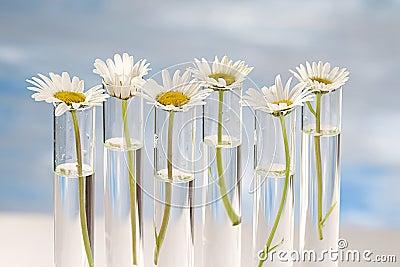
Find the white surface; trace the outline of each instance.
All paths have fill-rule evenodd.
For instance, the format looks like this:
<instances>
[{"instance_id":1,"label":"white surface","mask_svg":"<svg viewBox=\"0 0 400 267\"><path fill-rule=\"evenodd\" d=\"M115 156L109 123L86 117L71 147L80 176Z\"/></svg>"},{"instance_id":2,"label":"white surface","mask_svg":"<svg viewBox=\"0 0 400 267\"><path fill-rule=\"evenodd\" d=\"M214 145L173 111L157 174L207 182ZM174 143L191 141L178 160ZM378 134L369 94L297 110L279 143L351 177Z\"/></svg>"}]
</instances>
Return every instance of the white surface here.
<instances>
[{"instance_id":1,"label":"white surface","mask_svg":"<svg viewBox=\"0 0 400 267\"><path fill-rule=\"evenodd\" d=\"M0 214L0 267L53 267L53 218L49 215L9 214ZM388 230L346 229L342 232L341 237L346 239L349 245L348 249L369 250L374 251L374 255L397 255L397 263L392 263L378 264L381 266L399 266L400 258L400 231ZM104 224L101 218L97 218L95 228L95 259L96 267L105 267L104 260L105 251L104 234ZM243 267L248 267L248 260L250 256L251 242L251 228L248 224L243 226ZM341 263L340 267L359 266L374 266L379 265L372 263Z\"/></svg>"}]
</instances>

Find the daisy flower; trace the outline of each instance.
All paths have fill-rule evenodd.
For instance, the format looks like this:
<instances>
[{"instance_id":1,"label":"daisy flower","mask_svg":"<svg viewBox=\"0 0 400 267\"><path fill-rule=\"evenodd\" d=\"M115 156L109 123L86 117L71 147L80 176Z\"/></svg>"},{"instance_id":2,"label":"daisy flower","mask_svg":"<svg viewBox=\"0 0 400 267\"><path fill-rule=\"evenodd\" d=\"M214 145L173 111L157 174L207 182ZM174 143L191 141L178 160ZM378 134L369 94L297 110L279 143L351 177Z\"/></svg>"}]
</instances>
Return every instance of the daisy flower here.
<instances>
[{"instance_id":1,"label":"daisy flower","mask_svg":"<svg viewBox=\"0 0 400 267\"><path fill-rule=\"evenodd\" d=\"M44 101L48 103L52 103L56 108L55 115L59 116L63 114L67 111L71 111L86 106L101 106L103 101L105 101L108 96L104 92L100 85L93 87L84 93L84 81L75 76L71 79L67 72L63 72L61 75L50 72L48 77L38 73L39 78L33 76L31 80L25 80L32 85L27 88L35 92L32 96L36 101Z\"/></svg>"},{"instance_id":2,"label":"daisy flower","mask_svg":"<svg viewBox=\"0 0 400 267\"><path fill-rule=\"evenodd\" d=\"M159 85L155 80L149 79L143 86L144 93L143 97L150 101L149 104L153 104L156 107L168 111L174 111L178 112L183 111L187 111L193 107L199 105L205 105L204 99L208 97L212 91L211 89L198 90L203 85L195 79L190 80L190 71L185 71L180 77L180 70L175 71L172 79L168 70L163 70L162 75L163 85Z\"/></svg>"},{"instance_id":3,"label":"daisy flower","mask_svg":"<svg viewBox=\"0 0 400 267\"><path fill-rule=\"evenodd\" d=\"M246 91L247 94L243 98L242 104L246 106L250 106L257 110L261 110L271 114L275 116L279 116L281 114L286 115L290 113L296 106L302 106L304 102L312 100L312 96L308 90L304 90L306 83L300 83L294 86L292 90L290 90L290 86L292 78L289 79L284 88L283 86L280 75L277 75L275 79L275 84L270 87L262 87L262 93L255 89L251 88Z\"/></svg>"},{"instance_id":4,"label":"daisy flower","mask_svg":"<svg viewBox=\"0 0 400 267\"><path fill-rule=\"evenodd\" d=\"M105 94L103 89L101 89L101 85L95 86L84 93L84 81L75 76L71 79L68 73L64 72L60 75L50 72L48 77L38 73L39 78L33 76L31 80L25 80L32 85L27 88L35 92L32 96L36 101L44 101L48 103L52 103L55 107L55 116L63 115L66 111L70 111L72 120L75 138L76 164L77 175L79 179L79 215L83 242L88 263L90 267L93 267L93 258L87 226L87 221L85 211L85 205L84 193L83 183L80 181L84 181L81 140L78 118L76 110L83 107L100 106L109 96Z\"/></svg>"},{"instance_id":5,"label":"daisy flower","mask_svg":"<svg viewBox=\"0 0 400 267\"><path fill-rule=\"evenodd\" d=\"M257 90L252 88L248 89L245 96L243 97L242 104L253 107L253 109L263 111L268 113L279 119L280 123L284 149L285 153L285 180L278 211L277 211L275 219L264 248L260 254L258 267L263 266L267 258L268 254L275 250L285 242L283 238L281 242L275 245L272 243L275 237L279 235L276 231L282 218L284 204L287 200L287 194L289 186L289 181L291 169L291 153L289 145L289 141L285 117L298 106L302 106L304 102L310 101L312 97L310 90L304 90L306 84L302 82L296 85L291 90L290 88L292 78L291 77L283 87L280 75L275 76L275 84L269 87L262 87L262 94Z\"/></svg>"},{"instance_id":6,"label":"daisy flower","mask_svg":"<svg viewBox=\"0 0 400 267\"><path fill-rule=\"evenodd\" d=\"M134 64L133 56L129 56L127 53L123 53L122 57L118 54L114 54L114 61L109 58L105 62L99 59L95 60L93 72L100 75L107 90L110 95L122 99L128 99L135 95L146 81L142 77L148 74L149 68L148 69L149 63L146 63L146 59L140 60Z\"/></svg>"},{"instance_id":7,"label":"daisy flower","mask_svg":"<svg viewBox=\"0 0 400 267\"><path fill-rule=\"evenodd\" d=\"M118 99L117 100L121 105L121 112L123 128L123 138L124 140L122 144L118 143L116 145L129 148L133 145L130 132L130 123L134 123L127 114L132 113L137 113L138 109L136 108L141 108L141 101L139 107L130 106L130 110L128 110L129 103L129 99L139 93L143 84L146 82L142 77L148 73L149 69L145 59L144 60L140 60L134 64L133 56L129 56L126 52L121 55L117 54L114 55L114 61L109 58L104 62L99 59L95 60L93 72L100 75L102 78L104 86L110 95ZM131 231L132 239L131 247L132 253L132 262L136 267L138 258L138 252L136 244L137 236L136 203L137 200L135 195L137 184L133 170L134 166L134 151L129 149L127 152L127 169L130 191L130 200Z\"/></svg>"},{"instance_id":8,"label":"daisy flower","mask_svg":"<svg viewBox=\"0 0 400 267\"><path fill-rule=\"evenodd\" d=\"M296 67L297 72L290 70L291 73L301 82L306 82L306 88L315 93L318 92L322 93L326 93L331 92L339 88L345 84L349 78L349 72L344 68L340 69L339 67L336 67L331 70L330 63L324 63L320 60L318 63L314 62L311 65L307 60L306 64L306 68L302 63L299 67Z\"/></svg>"},{"instance_id":9,"label":"daisy flower","mask_svg":"<svg viewBox=\"0 0 400 267\"><path fill-rule=\"evenodd\" d=\"M318 235L320 240L323 240L323 230L326 221L332 212L336 205L336 201L324 216L323 211L323 195L324 193L322 189L325 171L323 171L325 167L321 159L321 137L323 133L322 125L323 113L330 112L320 108L324 103L322 100L325 94L335 91L347 82L349 73L345 68L336 67L331 70L330 64L319 61L318 63L314 62L311 64L306 61L306 67L302 64L298 67L296 67L297 72L291 71L298 80L306 83L306 88L311 92L315 94L316 98L314 107L309 103L307 103L309 110L314 116L315 122L313 122L313 131L315 131L314 139L315 163L315 169L318 194L317 212L318 220Z\"/></svg>"},{"instance_id":10,"label":"daisy flower","mask_svg":"<svg viewBox=\"0 0 400 267\"><path fill-rule=\"evenodd\" d=\"M207 60L203 58L201 61L195 58L194 61L195 68L188 68L192 72L192 76L202 81L210 88L216 89L227 90L238 87L250 72L252 71L253 67L248 67L244 61L239 60L235 62L229 60L227 56L224 56L220 61L217 56L216 56L211 69Z\"/></svg>"},{"instance_id":11,"label":"daisy flower","mask_svg":"<svg viewBox=\"0 0 400 267\"><path fill-rule=\"evenodd\" d=\"M242 105L250 106L256 110L260 110L279 118L285 154L285 180L279 207L275 219L264 248L260 254L258 267L262 267L267 258L268 254L275 250L284 243L284 239L279 243L274 246L272 242L277 234L276 230L281 220L284 204L286 201L289 185L291 154L289 146L289 142L287 128L284 117L294 110L298 106L302 106L304 102L312 100L312 96L310 90L304 90L306 85L304 82L300 82L291 89L291 77L286 83L284 87L280 75L275 76L275 82L271 87L262 87L262 93L255 89L251 88L246 91L247 95L243 96Z\"/></svg>"},{"instance_id":12,"label":"daisy flower","mask_svg":"<svg viewBox=\"0 0 400 267\"><path fill-rule=\"evenodd\" d=\"M153 104L157 108L168 111L168 128L167 159L167 168L166 172L168 176L168 180L173 181L173 177L174 173L177 174L176 169L174 172L172 163L173 151L173 129L175 112L185 112L198 105L204 105L205 103L204 99L209 96L212 91L211 89L198 90L203 85L195 79L190 80L190 71L185 71L180 77L180 71L178 70L174 72L172 79L168 70L162 70L162 78L163 84L159 85L156 81L150 79L143 85L143 97L149 100L149 104ZM155 228L155 233L156 245L154 249L154 265L156 266L158 263L160 252L166 233L169 221L171 205L170 202L172 198L172 187L171 183L166 183L165 200L164 211L161 225L159 229ZM161 174L164 171L158 171L157 175Z\"/></svg>"}]
</instances>

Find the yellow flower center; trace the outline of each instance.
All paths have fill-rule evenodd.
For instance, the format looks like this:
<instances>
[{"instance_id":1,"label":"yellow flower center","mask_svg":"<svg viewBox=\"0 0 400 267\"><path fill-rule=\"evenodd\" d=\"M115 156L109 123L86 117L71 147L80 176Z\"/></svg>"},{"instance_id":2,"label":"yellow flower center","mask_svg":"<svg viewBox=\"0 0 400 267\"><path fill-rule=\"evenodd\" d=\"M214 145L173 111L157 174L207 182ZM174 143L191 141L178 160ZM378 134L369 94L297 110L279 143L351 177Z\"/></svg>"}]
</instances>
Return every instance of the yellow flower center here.
<instances>
[{"instance_id":1,"label":"yellow flower center","mask_svg":"<svg viewBox=\"0 0 400 267\"><path fill-rule=\"evenodd\" d=\"M64 102L68 105L71 105L71 103L80 103L85 101L86 100L86 96L83 93L66 91L59 91L53 96L56 98Z\"/></svg>"},{"instance_id":2,"label":"yellow flower center","mask_svg":"<svg viewBox=\"0 0 400 267\"><path fill-rule=\"evenodd\" d=\"M324 78L321 78L315 77L310 79L312 80L310 81L314 82L316 81L320 83L324 83L326 85L332 84L332 83L331 81Z\"/></svg>"},{"instance_id":3,"label":"yellow flower center","mask_svg":"<svg viewBox=\"0 0 400 267\"><path fill-rule=\"evenodd\" d=\"M212 78L218 81L219 78L221 78L225 80L227 86L228 86L234 83L235 81L235 77L232 76L228 74L222 73L214 73L207 76L210 78Z\"/></svg>"},{"instance_id":4,"label":"yellow flower center","mask_svg":"<svg viewBox=\"0 0 400 267\"><path fill-rule=\"evenodd\" d=\"M286 103L287 105L288 106L294 104L289 100L281 100L273 102L273 104L280 105L278 104Z\"/></svg>"},{"instance_id":5,"label":"yellow flower center","mask_svg":"<svg viewBox=\"0 0 400 267\"><path fill-rule=\"evenodd\" d=\"M162 104L165 105L173 105L176 107L186 104L189 100L189 99L186 95L182 94L184 93L171 91L158 95L157 97L157 101Z\"/></svg>"}]
</instances>

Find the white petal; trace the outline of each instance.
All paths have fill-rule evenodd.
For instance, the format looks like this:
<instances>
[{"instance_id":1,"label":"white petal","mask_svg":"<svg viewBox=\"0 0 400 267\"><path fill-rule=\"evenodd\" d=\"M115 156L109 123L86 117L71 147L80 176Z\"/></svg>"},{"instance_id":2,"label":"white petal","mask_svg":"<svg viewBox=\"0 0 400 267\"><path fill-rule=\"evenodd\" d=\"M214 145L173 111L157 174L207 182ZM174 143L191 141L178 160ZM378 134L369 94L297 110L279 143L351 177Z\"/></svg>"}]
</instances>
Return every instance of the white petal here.
<instances>
[{"instance_id":1,"label":"white petal","mask_svg":"<svg viewBox=\"0 0 400 267\"><path fill-rule=\"evenodd\" d=\"M285 97L283 93L283 88L281 79L280 75L277 75L275 79L275 81L276 91L275 91L277 96L279 100L281 100L285 99Z\"/></svg>"},{"instance_id":2,"label":"white petal","mask_svg":"<svg viewBox=\"0 0 400 267\"><path fill-rule=\"evenodd\" d=\"M182 79L181 77L183 83L188 83L190 79L190 71L186 70L182 75Z\"/></svg>"},{"instance_id":3,"label":"white petal","mask_svg":"<svg viewBox=\"0 0 400 267\"><path fill-rule=\"evenodd\" d=\"M246 92L247 96L246 94L243 98L242 104L247 106L258 107L262 107L266 106L266 101L265 103L264 97L259 91L253 88L249 88Z\"/></svg>"},{"instance_id":4,"label":"white petal","mask_svg":"<svg viewBox=\"0 0 400 267\"><path fill-rule=\"evenodd\" d=\"M110 74L108 69L104 61L100 60L101 59L96 59L94 64L95 70L94 68L93 72L99 74L106 82L110 82Z\"/></svg>"},{"instance_id":5,"label":"white petal","mask_svg":"<svg viewBox=\"0 0 400 267\"><path fill-rule=\"evenodd\" d=\"M39 73L38 76L42 79L44 83L40 83L41 85L45 85L42 88L47 91L51 92L53 94L57 91L55 90L53 81L47 77ZM40 81L39 79L38 81Z\"/></svg>"},{"instance_id":6,"label":"white petal","mask_svg":"<svg viewBox=\"0 0 400 267\"><path fill-rule=\"evenodd\" d=\"M324 64L322 69L322 73L324 74L322 74L324 78L327 78L329 74L330 70L330 65L328 62Z\"/></svg>"},{"instance_id":7,"label":"white petal","mask_svg":"<svg viewBox=\"0 0 400 267\"><path fill-rule=\"evenodd\" d=\"M119 54L115 54L114 57L114 61L115 71L118 75L119 74L123 73L123 64L121 56Z\"/></svg>"},{"instance_id":8,"label":"white petal","mask_svg":"<svg viewBox=\"0 0 400 267\"><path fill-rule=\"evenodd\" d=\"M46 100L50 98L48 95L40 93L35 93L30 96L36 100L34 101L41 101L45 100L47 102Z\"/></svg>"},{"instance_id":9,"label":"white petal","mask_svg":"<svg viewBox=\"0 0 400 267\"><path fill-rule=\"evenodd\" d=\"M71 83L69 74L67 72L63 72L62 75L62 90L65 91L71 91Z\"/></svg>"},{"instance_id":10,"label":"white petal","mask_svg":"<svg viewBox=\"0 0 400 267\"><path fill-rule=\"evenodd\" d=\"M79 86L79 81L80 81L78 77L74 76L72 79L71 86L74 92L75 91L76 91Z\"/></svg>"},{"instance_id":11,"label":"white petal","mask_svg":"<svg viewBox=\"0 0 400 267\"><path fill-rule=\"evenodd\" d=\"M292 78L293 77L290 77L287 82L285 86L284 93L284 97L285 99L289 99L289 90Z\"/></svg>"},{"instance_id":12,"label":"white petal","mask_svg":"<svg viewBox=\"0 0 400 267\"><path fill-rule=\"evenodd\" d=\"M53 94L57 91L54 89L54 85L52 81L45 76L42 75L43 79L42 77L43 80L40 80L40 79L36 77L32 77L33 82L30 82L31 84L36 86L52 94ZM48 81L50 83L47 83L47 79ZM42 74L37 74L40 75Z\"/></svg>"},{"instance_id":13,"label":"white petal","mask_svg":"<svg viewBox=\"0 0 400 267\"><path fill-rule=\"evenodd\" d=\"M164 92L164 88L157 84L157 82L152 79L149 79L143 86L142 88L144 93L154 100L156 99L158 95Z\"/></svg>"},{"instance_id":14,"label":"white petal","mask_svg":"<svg viewBox=\"0 0 400 267\"><path fill-rule=\"evenodd\" d=\"M165 89L165 91L167 91L171 90L172 86L172 81L168 70L164 69L163 71L162 69L162 77L163 85Z\"/></svg>"},{"instance_id":15,"label":"white petal","mask_svg":"<svg viewBox=\"0 0 400 267\"><path fill-rule=\"evenodd\" d=\"M56 108L55 112L55 116L59 116L63 114L70 109L69 108L64 102L61 102Z\"/></svg>"},{"instance_id":16,"label":"white petal","mask_svg":"<svg viewBox=\"0 0 400 267\"><path fill-rule=\"evenodd\" d=\"M83 93L84 89L84 81L82 80L80 80L76 88L73 89L77 92Z\"/></svg>"},{"instance_id":17,"label":"white petal","mask_svg":"<svg viewBox=\"0 0 400 267\"><path fill-rule=\"evenodd\" d=\"M211 73L211 69L209 65L209 64L205 58L202 58L202 61L198 63L198 67L201 72L206 76L210 75Z\"/></svg>"},{"instance_id":18,"label":"white petal","mask_svg":"<svg viewBox=\"0 0 400 267\"><path fill-rule=\"evenodd\" d=\"M226 80L222 78L218 78L218 82L220 86L221 84L221 87L225 87L226 85Z\"/></svg>"},{"instance_id":19,"label":"white petal","mask_svg":"<svg viewBox=\"0 0 400 267\"><path fill-rule=\"evenodd\" d=\"M172 83L174 87L178 85L180 85L180 70L176 70L173 76Z\"/></svg>"},{"instance_id":20,"label":"white petal","mask_svg":"<svg viewBox=\"0 0 400 267\"><path fill-rule=\"evenodd\" d=\"M72 102L72 105L73 109L77 109L82 105L80 103L76 103Z\"/></svg>"},{"instance_id":21,"label":"white petal","mask_svg":"<svg viewBox=\"0 0 400 267\"><path fill-rule=\"evenodd\" d=\"M129 98L130 94L130 90L128 89L129 90L125 90L128 88L124 87L122 88L121 89L121 93L120 97L121 99L125 99Z\"/></svg>"}]
</instances>

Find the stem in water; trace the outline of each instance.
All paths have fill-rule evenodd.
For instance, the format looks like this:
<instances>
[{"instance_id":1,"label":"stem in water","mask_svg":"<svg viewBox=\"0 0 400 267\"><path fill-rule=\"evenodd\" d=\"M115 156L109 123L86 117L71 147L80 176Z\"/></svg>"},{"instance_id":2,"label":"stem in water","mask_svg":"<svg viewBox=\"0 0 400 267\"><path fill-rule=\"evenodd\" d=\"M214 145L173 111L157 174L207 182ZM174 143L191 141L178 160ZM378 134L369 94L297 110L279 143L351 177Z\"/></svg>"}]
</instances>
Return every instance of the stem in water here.
<instances>
[{"instance_id":1,"label":"stem in water","mask_svg":"<svg viewBox=\"0 0 400 267\"><path fill-rule=\"evenodd\" d=\"M136 231L136 181L134 175L134 152L131 147L131 142L128 123L128 118L127 114L128 108L128 100L121 100L122 106L122 117L124 130L124 134L128 157L128 170L130 193L130 202L131 224L132 246L133 261L133 265L137 265L137 251L136 242L137 238Z\"/></svg>"},{"instance_id":2,"label":"stem in water","mask_svg":"<svg viewBox=\"0 0 400 267\"><path fill-rule=\"evenodd\" d=\"M284 119L284 115L281 113L279 116L281 124L282 131L285 150L286 163L285 174L285 181L280 204L272 229L266 244L263 253L263 257L278 247L284 242L283 238L280 244L276 245L271 248L271 244L275 235L282 214L286 199L289 182L290 170L290 154L288 140L285 123ZM258 267L261 267L265 261L264 259L260 259Z\"/></svg>"},{"instance_id":3,"label":"stem in water","mask_svg":"<svg viewBox=\"0 0 400 267\"><path fill-rule=\"evenodd\" d=\"M172 159L173 143L172 144L173 136L173 128L174 118L175 112L170 110L169 114L168 137L167 160L167 164L168 180L170 181L165 182L165 201L164 212L162 221L159 233L156 232L156 245L154 253L154 264L157 265L159 257L160 250L165 237L170 215L171 210L172 190L173 175L172 168L173 167L172 163Z\"/></svg>"},{"instance_id":4,"label":"stem in water","mask_svg":"<svg viewBox=\"0 0 400 267\"><path fill-rule=\"evenodd\" d=\"M222 112L223 105L224 91L219 89L218 94L219 94L218 101L218 125L216 153L216 163L218 179L218 182L217 182L222 200L227 214L231 221L233 226L237 225L241 223L241 217L237 215L230 201L229 197L227 193L226 185L224 175L224 171L222 157L222 147L220 146L222 142L222 128L223 110Z\"/></svg>"},{"instance_id":5,"label":"stem in water","mask_svg":"<svg viewBox=\"0 0 400 267\"><path fill-rule=\"evenodd\" d=\"M76 143L77 165L79 183L78 186L80 217L81 230L87 259L90 267L93 267L93 260L91 248L89 238L88 232L86 215L85 208L85 182L82 169L83 169L82 155L81 148L80 133L77 114L76 115L76 110L71 110L70 113L71 113L74 129L75 139Z\"/></svg>"}]
</instances>

